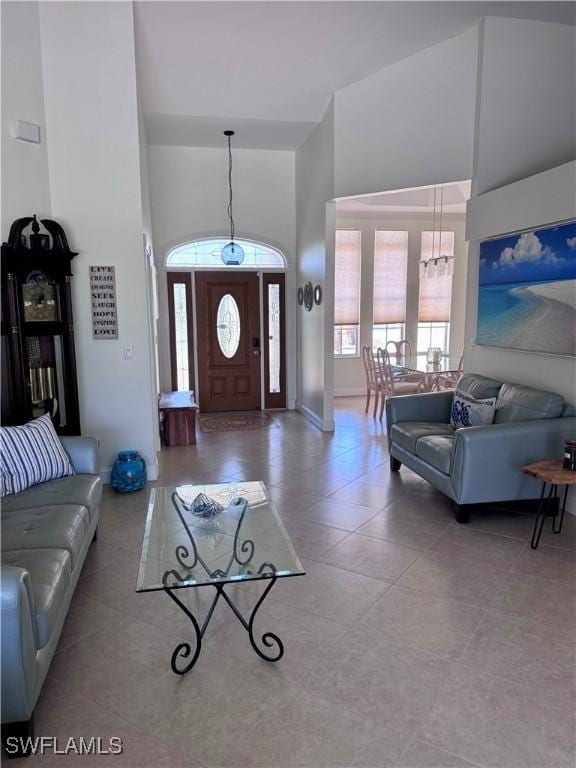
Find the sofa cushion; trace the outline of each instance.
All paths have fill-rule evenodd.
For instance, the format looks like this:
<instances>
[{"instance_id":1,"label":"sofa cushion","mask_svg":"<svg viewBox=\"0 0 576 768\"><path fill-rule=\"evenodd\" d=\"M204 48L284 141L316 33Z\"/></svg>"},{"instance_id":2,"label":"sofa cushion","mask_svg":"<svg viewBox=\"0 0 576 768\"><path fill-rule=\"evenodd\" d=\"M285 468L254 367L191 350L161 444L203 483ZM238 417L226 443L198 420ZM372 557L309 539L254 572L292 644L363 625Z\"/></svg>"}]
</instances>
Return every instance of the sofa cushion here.
<instances>
[{"instance_id":1,"label":"sofa cushion","mask_svg":"<svg viewBox=\"0 0 576 768\"><path fill-rule=\"evenodd\" d=\"M450 468L452 452L455 437L453 433L452 435L432 435L419 438L416 443L416 455L420 458L446 475L450 475Z\"/></svg>"},{"instance_id":2,"label":"sofa cushion","mask_svg":"<svg viewBox=\"0 0 576 768\"><path fill-rule=\"evenodd\" d=\"M434 422L399 422L392 425L390 432L390 440L411 453L416 453L416 443L419 438L430 435L453 435L454 429L450 424L446 424Z\"/></svg>"},{"instance_id":3,"label":"sofa cushion","mask_svg":"<svg viewBox=\"0 0 576 768\"><path fill-rule=\"evenodd\" d=\"M497 398L495 423L503 423L553 418L560 417L563 413L565 402L561 395L548 391L536 389L513 383L504 383Z\"/></svg>"},{"instance_id":4,"label":"sofa cushion","mask_svg":"<svg viewBox=\"0 0 576 768\"><path fill-rule=\"evenodd\" d=\"M456 428L488 425L494 423L496 403L496 397L486 398L480 400L462 393L456 388L453 397L451 412L450 423Z\"/></svg>"},{"instance_id":5,"label":"sofa cushion","mask_svg":"<svg viewBox=\"0 0 576 768\"><path fill-rule=\"evenodd\" d=\"M457 387L458 391L470 397L477 399L488 399L493 397L497 397L502 386L502 382L478 374L470 373L466 373L461 376L458 382Z\"/></svg>"},{"instance_id":6,"label":"sofa cushion","mask_svg":"<svg viewBox=\"0 0 576 768\"><path fill-rule=\"evenodd\" d=\"M102 491L102 484L99 476L89 475L74 475L30 488L18 494L4 498L2 502L2 513L23 509L27 510L45 506L78 505L87 507L91 520L100 502Z\"/></svg>"},{"instance_id":7,"label":"sofa cushion","mask_svg":"<svg viewBox=\"0 0 576 768\"><path fill-rule=\"evenodd\" d=\"M72 570L80 563L80 554L85 543L89 528L89 514L86 507L74 505L40 507L27 510L18 510L2 515L1 524L1 542L2 552L31 549L65 549L70 553Z\"/></svg>"},{"instance_id":8,"label":"sofa cushion","mask_svg":"<svg viewBox=\"0 0 576 768\"><path fill-rule=\"evenodd\" d=\"M48 643L58 622L66 594L71 582L71 562L69 553L62 549L47 549L38 549L14 550L3 554L3 563L21 567L27 570L30 575L34 605L37 649L41 649Z\"/></svg>"},{"instance_id":9,"label":"sofa cushion","mask_svg":"<svg viewBox=\"0 0 576 768\"><path fill-rule=\"evenodd\" d=\"M56 433L49 414L46 414L22 426L0 428L0 496L5 496L18 493L29 487L52 480L75 474L69 458Z\"/></svg>"}]
</instances>

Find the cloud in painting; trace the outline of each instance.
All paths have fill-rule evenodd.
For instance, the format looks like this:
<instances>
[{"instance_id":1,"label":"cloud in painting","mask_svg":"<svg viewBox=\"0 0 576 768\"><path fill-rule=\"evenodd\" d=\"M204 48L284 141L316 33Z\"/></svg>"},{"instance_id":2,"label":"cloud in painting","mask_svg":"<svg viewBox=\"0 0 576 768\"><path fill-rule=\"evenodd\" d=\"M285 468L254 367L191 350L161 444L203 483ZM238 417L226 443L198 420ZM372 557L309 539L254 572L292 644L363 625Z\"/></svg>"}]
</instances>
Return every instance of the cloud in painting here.
<instances>
[{"instance_id":1,"label":"cloud in painting","mask_svg":"<svg viewBox=\"0 0 576 768\"><path fill-rule=\"evenodd\" d=\"M571 250L576 250L576 235L575 237L565 239L568 246Z\"/></svg>"},{"instance_id":2,"label":"cloud in painting","mask_svg":"<svg viewBox=\"0 0 576 768\"><path fill-rule=\"evenodd\" d=\"M554 253L549 246L543 246L540 240L534 232L527 232L520 236L514 247L505 247L497 260L493 262L493 269L508 268L521 264L530 263L540 263L553 264L561 261Z\"/></svg>"}]
</instances>

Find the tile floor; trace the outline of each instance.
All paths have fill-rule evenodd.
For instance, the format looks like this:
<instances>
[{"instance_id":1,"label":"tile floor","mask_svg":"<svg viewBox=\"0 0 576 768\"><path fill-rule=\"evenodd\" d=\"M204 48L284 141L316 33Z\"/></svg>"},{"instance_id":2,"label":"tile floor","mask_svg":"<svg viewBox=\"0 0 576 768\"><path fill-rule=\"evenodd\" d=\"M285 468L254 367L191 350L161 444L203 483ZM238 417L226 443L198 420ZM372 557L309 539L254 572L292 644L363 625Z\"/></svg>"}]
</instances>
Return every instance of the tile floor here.
<instances>
[{"instance_id":1,"label":"tile floor","mask_svg":"<svg viewBox=\"0 0 576 768\"><path fill-rule=\"evenodd\" d=\"M528 547L532 518L489 511L475 513L469 526L454 524L449 502L407 469L391 475L382 424L364 416L361 399L339 399L335 435L320 434L295 412L276 415L273 429L200 435L197 446L164 450L159 483L261 479L267 483L308 572L306 577L278 582L259 615L260 628L276 631L285 642L285 657L276 665L261 661L251 650L245 632L223 604L218 606L197 666L188 676L176 677L168 664L174 645L192 636L184 615L161 593L134 593L146 511L147 491L125 498L105 488L99 541L91 548L37 712L37 731L46 735L122 737L124 754L100 759L108 765L134 768L254 766L446 768L450 766L482 766L486 768L550 768L574 766L576 517L568 519L561 537L546 531L538 552ZM49 756L19 760L51 768L99 762L97 758ZM247 612L258 597L258 584L236 586L235 599ZM207 603L204 590L184 590L192 608L200 609Z\"/></svg>"}]
</instances>

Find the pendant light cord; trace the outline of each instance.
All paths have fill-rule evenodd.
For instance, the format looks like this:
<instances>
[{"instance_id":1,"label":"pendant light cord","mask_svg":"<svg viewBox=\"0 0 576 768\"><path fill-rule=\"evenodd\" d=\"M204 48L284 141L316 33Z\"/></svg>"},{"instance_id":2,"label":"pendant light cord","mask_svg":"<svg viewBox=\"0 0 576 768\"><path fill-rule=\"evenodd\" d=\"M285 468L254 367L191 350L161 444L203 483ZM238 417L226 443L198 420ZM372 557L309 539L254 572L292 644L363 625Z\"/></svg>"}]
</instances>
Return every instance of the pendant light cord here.
<instances>
[{"instance_id":1,"label":"pendant light cord","mask_svg":"<svg viewBox=\"0 0 576 768\"><path fill-rule=\"evenodd\" d=\"M234 235L235 231L233 215L233 202L232 179L232 163L231 140L231 136L228 134L229 165L229 173L228 177L229 185L229 195L228 214L230 221L231 242L235 241L234 240Z\"/></svg>"},{"instance_id":2,"label":"pendant light cord","mask_svg":"<svg viewBox=\"0 0 576 768\"><path fill-rule=\"evenodd\" d=\"M438 254L439 260L442 256L442 236L443 214L443 204L444 192L444 188L442 185L440 195L440 208L439 231L439 250Z\"/></svg>"}]
</instances>

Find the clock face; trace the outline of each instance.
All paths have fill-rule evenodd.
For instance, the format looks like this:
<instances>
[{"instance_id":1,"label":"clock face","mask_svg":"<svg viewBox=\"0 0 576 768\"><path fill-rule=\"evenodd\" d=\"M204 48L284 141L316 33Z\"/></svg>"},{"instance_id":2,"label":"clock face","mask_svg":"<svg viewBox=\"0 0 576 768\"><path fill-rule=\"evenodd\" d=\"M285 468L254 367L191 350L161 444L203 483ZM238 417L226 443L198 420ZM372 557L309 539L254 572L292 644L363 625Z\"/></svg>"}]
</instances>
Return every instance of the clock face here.
<instances>
[{"instance_id":1,"label":"clock face","mask_svg":"<svg viewBox=\"0 0 576 768\"><path fill-rule=\"evenodd\" d=\"M54 284L50 283L45 275L39 271L33 271L27 277L26 281L22 286L22 294L24 309L24 318L26 322L51 321L57 321L57 315L55 288Z\"/></svg>"}]
</instances>

